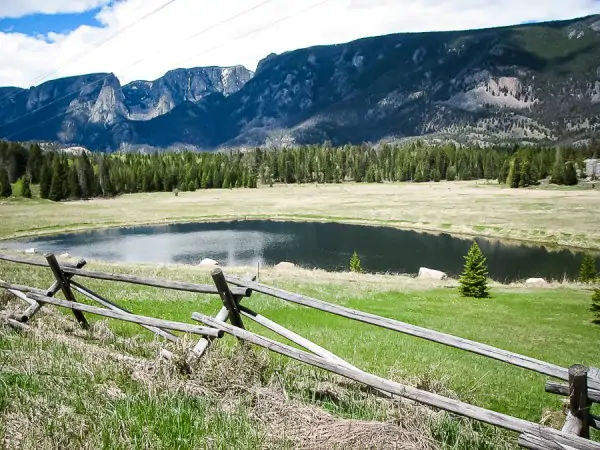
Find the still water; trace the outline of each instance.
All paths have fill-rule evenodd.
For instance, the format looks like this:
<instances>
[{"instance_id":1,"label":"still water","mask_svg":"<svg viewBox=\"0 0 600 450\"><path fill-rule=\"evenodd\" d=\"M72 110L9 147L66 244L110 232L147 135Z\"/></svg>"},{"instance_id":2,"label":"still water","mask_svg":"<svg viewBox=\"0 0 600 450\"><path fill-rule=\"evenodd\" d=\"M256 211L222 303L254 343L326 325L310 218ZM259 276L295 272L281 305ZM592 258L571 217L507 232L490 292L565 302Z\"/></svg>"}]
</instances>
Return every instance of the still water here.
<instances>
[{"instance_id":1,"label":"still water","mask_svg":"<svg viewBox=\"0 0 600 450\"><path fill-rule=\"evenodd\" d=\"M367 272L417 273L421 266L442 270L452 276L459 274L472 240L455 237L445 234L437 235L388 228L329 223L278 222L267 221L235 221L237 222L179 224L112 229L50 236L11 242L0 242L0 247L23 249L35 247L41 252L68 253L76 257L123 262L173 263L197 264L204 258L216 259L223 266L240 266L272 265L282 261L289 261L306 268L319 268L334 271L347 270L350 257L355 248L361 259L362 266ZM577 276L582 254L566 250L549 250L543 247L527 246L477 238L478 242L487 258L490 276L499 281L511 281L533 277L543 277L547 279L562 279L565 275L572 278Z\"/></svg>"}]
</instances>

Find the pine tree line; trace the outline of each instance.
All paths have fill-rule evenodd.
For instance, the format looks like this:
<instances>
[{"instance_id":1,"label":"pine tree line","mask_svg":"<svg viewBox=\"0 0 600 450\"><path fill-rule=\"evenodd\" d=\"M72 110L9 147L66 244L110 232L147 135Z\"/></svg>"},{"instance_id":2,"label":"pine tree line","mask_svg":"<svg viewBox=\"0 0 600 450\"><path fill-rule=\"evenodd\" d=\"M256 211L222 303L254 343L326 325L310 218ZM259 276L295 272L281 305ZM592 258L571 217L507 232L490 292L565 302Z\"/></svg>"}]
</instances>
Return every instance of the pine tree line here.
<instances>
[{"instance_id":1,"label":"pine tree line","mask_svg":"<svg viewBox=\"0 0 600 450\"><path fill-rule=\"evenodd\" d=\"M40 176L40 196L55 201L65 199L101 197L109 197L124 193L172 191L176 189L180 192L191 191L198 189L256 187L256 176L244 162L241 154L235 157L220 154L206 153L202 154L192 153L144 155L133 154L123 155L86 155L73 157L55 153L49 153L42 164Z\"/></svg>"},{"instance_id":2,"label":"pine tree line","mask_svg":"<svg viewBox=\"0 0 600 450\"><path fill-rule=\"evenodd\" d=\"M518 148L497 148L457 147L452 144L436 146L428 146L419 141L410 145L395 146L385 145L377 149L365 145L357 146L332 147L326 144L279 150L264 150L258 149L254 151L256 163L262 184L283 183L339 183L344 181L367 182L396 182L401 181L428 182L481 179L495 180L514 188L538 184L539 180L548 177L555 172L561 174L552 180L558 184L577 184L576 167L583 169L585 159L593 155L592 151L586 148L561 150L556 153L554 149L538 147ZM569 159L564 163L565 154Z\"/></svg>"},{"instance_id":3,"label":"pine tree line","mask_svg":"<svg viewBox=\"0 0 600 450\"><path fill-rule=\"evenodd\" d=\"M346 181L373 183L406 181L421 182L448 180L494 179L515 188L538 184L538 180L549 177L557 184L577 184L576 168L583 168L583 160L593 155L593 151L585 148L559 150L539 147L505 148L458 147L452 144L430 146L418 141L409 145L386 145L376 148L365 145L333 147L327 143L279 150L258 148L247 152L235 151L227 153L196 153L192 152L145 154L84 154L77 156L43 150L36 143L26 148L20 144L0 141L0 195L10 195L7 186L19 180L23 184L39 184L41 197L57 201L61 199L112 196L124 193L170 191L186 192L198 189L256 187L258 182L268 186L274 183L340 183Z\"/></svg>"}]
</instances>

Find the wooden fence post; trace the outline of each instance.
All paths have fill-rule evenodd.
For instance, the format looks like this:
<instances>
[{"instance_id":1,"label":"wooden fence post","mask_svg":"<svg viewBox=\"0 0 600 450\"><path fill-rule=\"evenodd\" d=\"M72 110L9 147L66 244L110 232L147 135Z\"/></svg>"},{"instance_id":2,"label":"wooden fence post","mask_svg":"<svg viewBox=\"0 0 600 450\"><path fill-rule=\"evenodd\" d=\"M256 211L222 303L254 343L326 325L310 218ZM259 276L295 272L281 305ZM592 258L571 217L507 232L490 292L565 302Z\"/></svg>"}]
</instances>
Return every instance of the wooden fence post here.
<instances>
[{"instance_id":1,"label":"wooden fence post","mask_svg":"<svg viewBox=\"0 0 600 450\"><path fill-rule=\"evenodd\" d=\"M72 302L76 302L75 297L69 286L69 282L61 269L59 264L54 254L48 253L44 255L55 277L58 284L64 295L66 300ZM78 310L72 310L74 315L82 328L89 329L89 325L83 313Z\"/></svg>"},{"instance_id":2,"label":"wooden fence post","mask_svg":"<svg viewBox=\"0 0 600 450\"><path fill-rule=\"evenodd\" d=\"M585 438L590 438L589 429L590 421L589 412L590 406L587 393L587 367L579 364L569 366L569 409L567 419L562 430L565 432L576 434Z\"/></svg>"},{"instance_id":3,"label":"wooden fence post","mask_svg":"<svg viewBox=\"0 0 600 450\"><path fill-rule=\"evenodd\" d=\"M201 337L195 346L190 352L188 356L188 362L189 362L195 359L201 358L211 344L213 339L209 337ZM229 318L229 311L224 305L214 319L220 322L226 322ZM244 280L253 281L257 278L251 274L245 274ZM239 305L244 296L239 295L234 297L237 305Z\"/></svg>"},{"instance_id":4,"label":"wooden fence post","mask_svg":"<svg viewBox=\"0 0 600 450\"><path fill-rule=\"evenodd\" d=\"M238 304L239 299L234 298L225 279L225 277L221 268L216 268L210 273L224 305L229 312L229 317L231 324L239 328L244 329L244 326L241 317Z\"/></svg>"}]
</instances>

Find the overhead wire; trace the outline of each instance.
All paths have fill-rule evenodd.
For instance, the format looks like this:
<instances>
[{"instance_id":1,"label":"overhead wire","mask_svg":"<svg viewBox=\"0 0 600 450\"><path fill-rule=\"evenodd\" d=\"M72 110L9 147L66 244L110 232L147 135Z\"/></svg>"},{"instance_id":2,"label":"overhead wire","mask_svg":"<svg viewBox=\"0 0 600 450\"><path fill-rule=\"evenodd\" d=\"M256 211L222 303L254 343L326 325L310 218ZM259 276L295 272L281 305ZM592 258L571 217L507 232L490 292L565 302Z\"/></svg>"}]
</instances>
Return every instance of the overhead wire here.
<instances>
[{"instance_id":1,"label":"overhead wire","mask_svg":"<svg viewBox=\"0 0 600 450\"><path fill-rule=\"evenodd\" d=\"M39 76L28 84L35 85L47 78L59 72L61 68L75 61L111 41L126 31L168 7L178 0L170 0L132 22L126 26L117 30L117 31L106 38L95 43L89 48L84 49L83 51L64 61L59 64L59 67L43 75ZM23 91L19 91L8 95L0 99L0 106L22 92Z\"/></svg>"},{"instance_id":2,"label":"overhead wire","mask_svg":"<svg viewBox=\"0 0 600 450\"><path fill-rule=\"evenodd\" d=\"M164 52L172 48L180 43L203 34L236 19L276 0L264 0L264 1L238 13L228 18L218 22L195 33L174 44L145 56L128 65L121 68L120 70L124 70L132 67L142 62L151 57ZM17 122L38 112L50 106L75 94L80 93L85 89L91 87L104 81L112 76L112 74L108 74L96 80L86 84L81 88L70 91L48 103L43 105L35 110L26 112L26 113L0 125L0 130L13 123ZM59 114L30 127L17 131L5 136L7 139L24 131L52 120L61 116ZM120 90L124 89L121 86Z\"/></svg>"},{"instance_id":3,"label":"overhead wire","mask_svg":"<svg viewBox=\"0 0 600 450\"><path fill-rule=\"evenodd\" d=\"M288 20L298 15L323 5L332 0L323 0L299 11L277 19L267 24L237 36L233 39L220 44L178 62L175 65L216 50L225 46ZM265 0L263 2L226 19L183 39L182 42L198 36L206 32L251 12L275 0ZM7 125L39 111L53 104L104 80L112 76L112 73L102 78L93 82L87 84L82 88L73 91L33 111L29 112L10 122L0 125L0 130ZM51 117L45 120L12 133L4 137L4 139L9 139L26 131L73 112L78 112L78 110L73 111L66 111ZM125 67L126 69L136 65L157 53L161 53L167 50L162 48L160 51L148 55ZM122 91L125 85L115 90L117 92ZM172 49L177 44L167 47Z\"/></svg>"}]
</instances>

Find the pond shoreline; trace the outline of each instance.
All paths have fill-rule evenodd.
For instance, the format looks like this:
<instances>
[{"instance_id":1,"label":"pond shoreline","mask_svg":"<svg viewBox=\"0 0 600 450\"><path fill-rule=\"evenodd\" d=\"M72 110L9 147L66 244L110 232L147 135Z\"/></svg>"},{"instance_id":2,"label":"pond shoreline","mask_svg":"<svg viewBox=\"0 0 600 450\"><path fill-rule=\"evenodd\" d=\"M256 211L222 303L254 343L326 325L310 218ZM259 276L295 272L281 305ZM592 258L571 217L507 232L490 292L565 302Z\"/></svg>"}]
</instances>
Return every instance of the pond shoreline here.
<instances>
[{"instance_id":1,"label":"pond shoreline","mask_svg":"<svg viewBox=\"0 0 600 450\"><path fill-rule=\"evenodd\" d=\"M561 244L554 241L525 238L504 237L493 233L487 234L463 231L450 231L437 227L426 227L411 225L407 225L394 221L380 221L340 218L289 216L275 216L246 215L242 216L212 216L195 219L187 218L168 220L144 221L120 224L118 222L106 224L95 224L73 227L67 226L61 229L43 230L29 230L23 233L18 233L12 236L0 236L0 249L2 242L13 241L64 234L70 234L83 233L91 231L117 229L130 229L140 227L189 224L214 223L228 223L248 221L296 222L301 223L330 223L385 228L416 232L433 235L448 235L452 237L464 239L471 238L480 238L491 242L496 241L506 244L513 245L542 246L552 251L568 250L599 253L600 249L594 246L586 247L575 245Z\"/></svg>"},{"instance_id":2,"label":"pond shoreline","mask_svg":"<svg viewBox=\"0 0 600 450\"><path fill-rule=\"evenodd\" d=\"M76 230L31 235L0 243L0 247L22 251L34 248L59 254L65 252L83 257L115 262L133 262L159 264L181 263L195 265L207 258L218 261L224 266L245 265L275 265L284 260L308 269L318 268L328 271L342 271L347 268L353 251L357 251L366 271L373 273L414 274L424 267L443 271L450 277L459 275L472 240L464 234L457 234L381 224L374 226L368 221L335 221L322 218L302 218L288 219L280 216L275 218L238 217L215 218L198 221L164 221L147 224L103 227L80 227ZM500 239L486 236L475 236L488 260L490 277L502 283L535 277L556 280L575 277L582 257L582 252L571 247L537 245L517 240Z\"/></svg>"}]
</instances>

